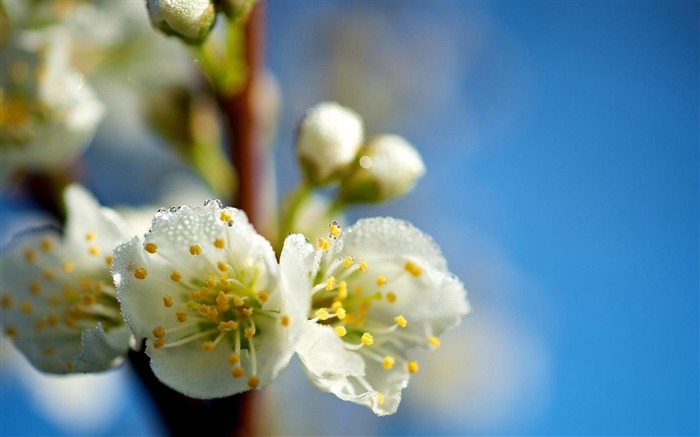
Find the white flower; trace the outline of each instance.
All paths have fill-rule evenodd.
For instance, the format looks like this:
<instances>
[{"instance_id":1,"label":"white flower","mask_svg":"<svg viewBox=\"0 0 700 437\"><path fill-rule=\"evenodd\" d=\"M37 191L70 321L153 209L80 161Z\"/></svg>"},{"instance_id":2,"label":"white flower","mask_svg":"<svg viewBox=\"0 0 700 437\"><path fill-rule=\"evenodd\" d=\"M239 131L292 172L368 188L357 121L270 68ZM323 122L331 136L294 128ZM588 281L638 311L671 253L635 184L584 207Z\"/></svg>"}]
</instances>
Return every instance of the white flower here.
<instances>
[{"instance_id":1,"label":"white flower","mask_svg":"<svg viewBox=\"0 0 700 437\"><path fill-rule=\"evenodd\" d=\"M404 194L413 188L417 180L425 174L425 167L420 155L414 147L401 137L396 135L380 135L370 139L363 145L358 154L357 162L346 178L342 180L340 188L340 198L347 203L364 202L378 202L387 200Z\"/></svg>"},{"instance_id":2,"label":"white flower","mask_svg":"<svg viewBox=\"0 0 700 437\"><path fill-rule=\"evenodd\" d=\"M3 154L1 168L4 180L16 168L43 169L53 169L65 165L82 151L91 138L104 112L104 108L82 75L69 66L69 51L67 34L58 29L41 33L26 32L12 35L7 44L3 44L3 55L0 59L2 72L0 84L0 106L2 111L0 141Z\"/></svg>"},{"instance_id":3,"label":"white flower","mask_svg":"<svg viewBox=\"0 0 700 437\"><path fill-rule=\"evenodd\" d=\"M197 398L214 398L232 395L253 388L263 388L285 368L294 352L296 326L303 327L304 313L289 306L278 288L279 268L271 244L255 231L242 211L232 208L222 208L218 201L207 201L203 207L176 207L158 212L144 241L135 238L115 251L114 277L118 296L126 322L137 340L145 339L154 374L165 384L186 395Z\"/></svg>"},{"instance_id":4,"label":"white flower","mask_svg":"<svg viewBox=\"0 0 700 437\"><path fill-rule=\"evenodd\" d=\"M305 176L311 184L322 184L337 176L353 161L361 145L364 133L363 122L357 113L334 102L322 102L309 109L300 124L298 132L296 153Z\"/></svg>"},{"instance_id":5,"label":"white flower","mask_svg":"<svg viewBox=\"0 0 700 437\"><path fill-rule=\"evenodd\" d=\"M5 333L13 339L16 346L38 369L52 373L89 372L105 370L118 364L128 347L129 332L121 316L109 269L114 247L132 236L116 213L100 206L85 190L77 186L71 186L66 190L67 222L63 238L56 230L43 228L18 235L0 256L0 284L2 291L3 324Z\"/></svg>"},{"instance_id":6,"label":"white flower","mask_svg":"<svg viewBox=\"0 0 700 437\"><path fill-rule=\"evenodd\" d=\"M209 0L147 0L147 7L151 23L166 34L178 36L190 44L200 44L205 41L215 22L216 14L213 2Z\"/></svg>"},{"instance_id":7,"label":"white flower","mask_svg":"<svg viewBox=\"0 0 700 437\"><path fill-rule=\"evenodd\" d=\"M430 237L406 222L390 218L362 219L343 233L337 223L330 224L330 236L321 238L316 250L299 234L287 236L280 262L283 284L299 305L310 309L306 329L298 347L298 354L309 378L319 389L333 393L340 398L370 407L378 416L395 413L400 401L402 389L407 386L410 373L418 371L418 362L409 359L406 352L413 347L436 348L440 345L438 337L442 332L458 325L469 309L462 283L448 271L446 262L439 249Z\"/></svg>"}]
</instances>

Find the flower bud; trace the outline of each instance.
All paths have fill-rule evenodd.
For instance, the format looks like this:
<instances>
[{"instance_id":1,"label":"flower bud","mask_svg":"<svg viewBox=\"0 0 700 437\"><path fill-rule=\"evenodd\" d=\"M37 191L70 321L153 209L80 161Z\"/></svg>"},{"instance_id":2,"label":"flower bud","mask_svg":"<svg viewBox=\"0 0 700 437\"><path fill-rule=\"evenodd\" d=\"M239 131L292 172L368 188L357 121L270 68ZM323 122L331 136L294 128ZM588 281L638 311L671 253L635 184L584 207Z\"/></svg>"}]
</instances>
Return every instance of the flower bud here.
<instances>
[{"instance_id":1,"label":"flower bud","mask_svg":"<svg viewBox=\"0 0 700 437\"><path fill-rule=\"evenodd\" d=\"M353 111L332 102L322 102L308 110L300 125L298 132L296 153L303 173L307 181L315 185L324 184L339 176L355 158L360 147L363 137L363 124L359 115Z\"/></svg>"},{"instance_id":2,"label":"flower bud","mask_svg":"<svg viewBox=\"0 0 700 437\"><path fill-rule=\"evenodd\" d=\"M203 43L206 39L215 22L216 15L214 3L210 0L147 0L147 7L152 25L168 35L177 36L189 44L197 45Z\"/></svg>"},{"instance_id":3,"label":"flower bud","mask_svg":"<svg viewBox=\"0 0 700 437\"><path fill-rule=\"evenodd\" d=\"M374 202L384 201L401 195L412 189L416 181L426 172L422 159L416 149L402 138L395 135L383 135L372 138L366 142L360 151L355 165L340 187L340 197L342 201L347 203Z\"/></svg>"}]
</instances>

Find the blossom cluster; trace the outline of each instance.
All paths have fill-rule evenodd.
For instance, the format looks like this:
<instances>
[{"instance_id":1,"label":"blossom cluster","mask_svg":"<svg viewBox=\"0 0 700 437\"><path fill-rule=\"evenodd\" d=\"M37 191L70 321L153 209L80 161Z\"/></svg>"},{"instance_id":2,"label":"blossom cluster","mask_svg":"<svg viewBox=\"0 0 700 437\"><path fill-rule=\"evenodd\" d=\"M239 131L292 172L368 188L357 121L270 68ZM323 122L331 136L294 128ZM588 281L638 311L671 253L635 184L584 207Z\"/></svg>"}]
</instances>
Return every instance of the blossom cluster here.
<instances>
[{"instance_id":1,"label":"blossom cluster","mask_svg":"<svg viewBox=\"0 0 700 437\"><path fill-rule=\"evenodd\" d=\"M193 398L217 398L267 386L287 365L296 352L310 380L320 389L372 409L379 416L395 412L410 374L418 371L419 363L408 356L410 348L437 349L441 332L456 326L469 309L462 283L449 272L444 258L431 238L405 221L391 218L363 219L344 230L336 222L330 223L327 235L312 243L302 234L287 235L278 263L271 244L254 229L243 212L212 199L200 207L183 206L158 210L145 237L132 236L115 212L100 206L84 189L74 186L67 190L68 225L62 238L54 231L41 229L18 236L0 256L4 331L37 368L52 373L100 371L119 364L129 345L129 331L139 345L144 340L154 374L166 385Z\"/></svg>"}]
</instances>

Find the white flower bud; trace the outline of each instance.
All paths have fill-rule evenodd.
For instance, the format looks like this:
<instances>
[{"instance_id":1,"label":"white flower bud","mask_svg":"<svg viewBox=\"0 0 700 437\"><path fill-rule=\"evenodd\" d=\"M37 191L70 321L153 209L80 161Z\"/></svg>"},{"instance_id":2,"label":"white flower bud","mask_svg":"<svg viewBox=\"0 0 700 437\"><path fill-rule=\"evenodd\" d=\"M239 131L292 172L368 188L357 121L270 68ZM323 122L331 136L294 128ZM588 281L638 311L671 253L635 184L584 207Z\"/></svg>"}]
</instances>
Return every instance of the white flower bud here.
<instances>
[{"instance_id":1,"label":"white flower bud","mask_svg":"<svg viewBox=\"0 0 700 437\"><path fill-rule=\"evenodd\" d=\"M216 12L212 0L147 0L147 7L152 25L168 35L173 35L179 37L189 44L200 44L204 42L215 22Z\"/></svg>"},{"instance_id":2,"label":"white flower bud","mask_svg":"<svg viewBox=\"0 0 700 437\"><path fill-rule=\"evenodd\" d=\"M417 150L401 137L394 135L383 135L369 139L360 151L355 166L348 176L342 183L340 189L340 196L343 201L348 203L367 202L381 202L402 195L412 189L415 183L426 171L422 159Z\"/></svg>"},{"instance_id":3,"label":"white flower bud","mask_svg":"<svg viewBox=\"0 0 700 437\"><path fill-rule=\"evenodd\" d=\"M322 102L308 110L299 127L297 141L297 156L307 181L313 184L322 184L328 182L342 173L355 158L362 142L364 130L362 120L357 113L336 103L330 102Z\"/></svg>"}]
</instances>

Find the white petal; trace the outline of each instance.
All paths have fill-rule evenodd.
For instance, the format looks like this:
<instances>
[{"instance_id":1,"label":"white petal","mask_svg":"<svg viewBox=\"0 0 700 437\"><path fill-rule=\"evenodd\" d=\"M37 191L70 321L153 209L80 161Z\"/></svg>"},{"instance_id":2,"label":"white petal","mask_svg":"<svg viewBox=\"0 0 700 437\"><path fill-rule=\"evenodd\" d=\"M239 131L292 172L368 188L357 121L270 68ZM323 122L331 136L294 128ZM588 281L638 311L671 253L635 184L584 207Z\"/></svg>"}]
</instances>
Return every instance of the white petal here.
<instances>
[{"instance_id":1,"label":"white petal","mask_svg":"<svg viewBox=\"0 0 700 437\"><path fill-rule=\"evenodd\" d=\"M123 355L127 352L130 333L126 326L114 329L107 333L104 330L101 323L97 323L99 324L93 329L84 330L81 337L83 347L81 352L74 360L74 369L79 372L94 372L108 369L120 363L123 359Z\"/></svg>"},{"instance_id":2,"label":"white petal","mask_svg":"<svg viewBox=\"0 0 700 437\"><path fill-rule=\"evenodd\" d=\"M297 352L309 379L321 390L337 394L344 392L349 384L348 378L355 376L363 376L365 372L365 363L358 353L345 349L343 340L330 327L308 322L303 337L298 346Z\"/></svg>"},{"instance_id":3,"label":"white petal","mask_svg":"<svg viewBox=\"0 0 700 437\"><path fill-rule=\"evenodd\" d=\"M291 301L303 309L301 314L306 314L310 308L311 290L311 285L309 276L313 268L314 258L314 247L300 234L292 234L286 237L280 259L280 267L282 279L282 286L289 295Z\"/></svg>"},{"instance_id":4,"label":"white petal","mask_svg":"<svg viewBox=\"0 0 700 437\"><path fill-rule=\"evenodd\" d=\"M343 252L353 253L368 260L375 259L419 258L437 271L447 272L447 264L439 248L432 238L406 221L388 217L374 217L360 220L343 232L341 236Z\"/></svg>"}]
</instances>

